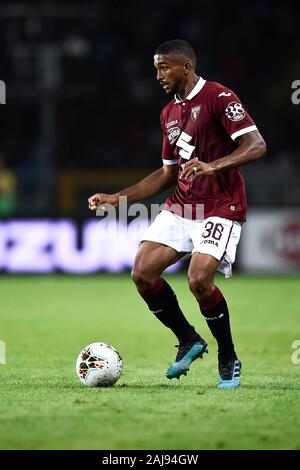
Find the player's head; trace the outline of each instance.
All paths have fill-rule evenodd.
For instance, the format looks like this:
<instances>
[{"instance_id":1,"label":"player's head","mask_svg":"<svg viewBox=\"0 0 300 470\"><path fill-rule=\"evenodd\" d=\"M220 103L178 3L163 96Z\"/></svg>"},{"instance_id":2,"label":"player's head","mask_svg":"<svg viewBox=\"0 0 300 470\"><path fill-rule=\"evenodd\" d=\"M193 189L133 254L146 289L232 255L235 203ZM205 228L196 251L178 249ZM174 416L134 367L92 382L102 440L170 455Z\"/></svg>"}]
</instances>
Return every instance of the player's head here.
<instances>
[{"instance_id":1,"label":"player's head","mask_svg":"<svg viewBox=\"0 0 300 470\"><path fill-rule=\"evenodd\" d=\"M167 94L172 94L180 92L183 88L190 74L195 72L196 62L196 56L194 50L186 41L178 39L163 42L156 50L154 57L154 65L157 70L157 79L163 87Z\"/></svg>"}]
</instances>

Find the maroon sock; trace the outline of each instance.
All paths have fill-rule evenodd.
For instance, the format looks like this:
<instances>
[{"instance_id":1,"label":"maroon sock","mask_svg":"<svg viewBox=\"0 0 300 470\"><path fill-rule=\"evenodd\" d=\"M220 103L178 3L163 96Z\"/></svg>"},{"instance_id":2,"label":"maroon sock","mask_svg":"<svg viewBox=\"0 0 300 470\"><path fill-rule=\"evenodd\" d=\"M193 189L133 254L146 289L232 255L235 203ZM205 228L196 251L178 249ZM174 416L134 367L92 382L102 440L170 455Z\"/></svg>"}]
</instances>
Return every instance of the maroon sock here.
<instances>
[{"instance_id":1,"label":"maroon sock","mask_svg":"<svg viewBox=\"0 0 300 470\"><path fill-rule=\"evenodd\" d=\"M228 359L236 358L231 332L229 314L227 304L222 292L215 286L213 291L209 297L199 301L201 312L205 318L210 329L218 344L219 354L220 357Z\"/></svg>"},{"instance_id":2,"label":"maroon sock","mask_svg":"<svg viewBox=\"0 0 300 470\"><path fill-rule=\"evenodd\" d=\"M155 284L148 289L143 291L139 291L139 292L143 299L147 302L151 301L151 299L155 298L160 291L163 287L164 283L164 279L161 277L160 277L156 280Z\"/></svg>"},{"instance_id":3,"label":"maroon sock","mask_svg":"<svg viewBox=\"0 0 300 470\"><path fill-rule=\"evenodd\" d=\"M160 277L151 288L139 293L143 298L152 312L166 327L170 328L177 337L180 342L190 342L197 341L200 337L195 331L194 327L189 324L179 306L175 293L166 281Z\"/></svg>"}]
</instances>

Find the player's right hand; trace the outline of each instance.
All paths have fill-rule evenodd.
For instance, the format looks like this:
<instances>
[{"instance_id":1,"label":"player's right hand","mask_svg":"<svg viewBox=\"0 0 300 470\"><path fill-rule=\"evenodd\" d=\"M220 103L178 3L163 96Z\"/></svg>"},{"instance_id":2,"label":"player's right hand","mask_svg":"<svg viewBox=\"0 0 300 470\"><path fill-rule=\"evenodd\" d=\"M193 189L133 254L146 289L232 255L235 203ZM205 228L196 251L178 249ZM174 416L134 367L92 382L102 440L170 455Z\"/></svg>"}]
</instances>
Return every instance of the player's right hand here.
<instances>
[{"instance_id":1,"label":"player's right hand","mask_svg":"<svg viewBox=\"0 0 300 470\"><path fill-rule=\"evenodd\" d=\"M114 194L111 195L102 193L96 193L88 199L88 203L90 211L91 210L95 210L103 205L103 209L105 209L105 205L109 204L113 206L113 207L117 207L119 202L119 198L118 195Z\"/></svg>"}]
</instances>

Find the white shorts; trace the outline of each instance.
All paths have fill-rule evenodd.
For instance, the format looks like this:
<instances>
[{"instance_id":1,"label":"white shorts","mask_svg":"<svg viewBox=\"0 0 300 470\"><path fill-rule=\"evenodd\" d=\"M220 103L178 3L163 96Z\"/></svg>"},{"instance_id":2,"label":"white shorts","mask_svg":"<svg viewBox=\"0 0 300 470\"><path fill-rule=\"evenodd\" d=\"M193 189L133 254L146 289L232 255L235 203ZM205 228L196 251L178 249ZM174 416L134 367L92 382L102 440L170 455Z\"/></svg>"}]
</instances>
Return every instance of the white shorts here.
<instances>
[{"instance_id":1,"label":"white shorts","mask_svg":"<svg viewBox=\"0 0 300 470\"><path fill-rule=\"evenodd\" d=\"M208 254L220 261L218 270L228 277L232 276L232 265L235 260L237 246L240 238L241 230L241 224L225 218L217 217L210 217L202 221L186 219L178 216L169 211L163 210L158 215L150 226L143 235L140 241L153 241L168 246L181 253L182 252L188 253L188 256L196 252Z\"/></svg>"}]
</instances>

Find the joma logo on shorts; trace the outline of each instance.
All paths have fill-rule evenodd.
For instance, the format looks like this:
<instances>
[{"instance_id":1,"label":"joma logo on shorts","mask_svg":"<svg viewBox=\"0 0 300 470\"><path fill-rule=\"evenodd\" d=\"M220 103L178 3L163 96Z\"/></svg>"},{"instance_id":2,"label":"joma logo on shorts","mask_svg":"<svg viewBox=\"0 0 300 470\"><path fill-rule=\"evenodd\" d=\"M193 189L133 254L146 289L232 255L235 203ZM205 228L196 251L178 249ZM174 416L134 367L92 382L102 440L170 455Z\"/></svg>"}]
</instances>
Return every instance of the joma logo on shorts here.
<instances>
[{"instance_id":1,"label":"joma logo on shorts","mask_svg":"<svg viewBox=\"0 0 300 470\"><path fill-rule=\"evenodd\" d=\"M217 248L218 246L218 242L211 240L209 240L205 239L207 240L203 240L199 243L201 244L205 243L206 244L212 244L216 246Z\"/></svg>"}]
</instances>

